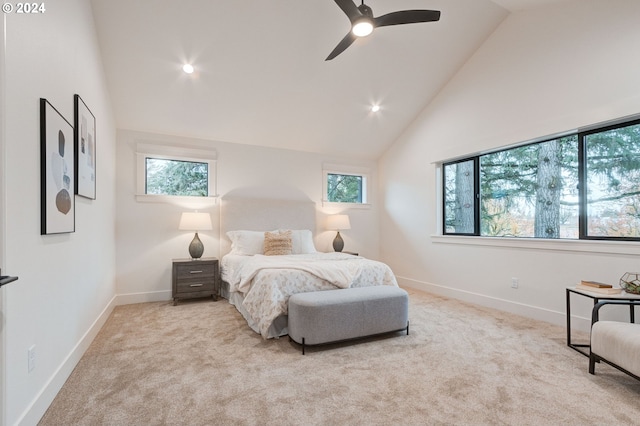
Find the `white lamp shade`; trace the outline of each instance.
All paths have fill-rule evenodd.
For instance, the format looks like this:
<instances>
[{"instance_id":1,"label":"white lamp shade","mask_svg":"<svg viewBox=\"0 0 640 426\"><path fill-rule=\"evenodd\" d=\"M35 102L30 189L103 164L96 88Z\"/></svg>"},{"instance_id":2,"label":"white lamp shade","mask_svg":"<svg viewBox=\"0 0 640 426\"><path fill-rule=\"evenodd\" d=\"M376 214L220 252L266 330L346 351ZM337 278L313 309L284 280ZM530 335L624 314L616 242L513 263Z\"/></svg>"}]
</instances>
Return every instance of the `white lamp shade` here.
<instances>
[{"instance_id":1,"label":"white lamp shade","mask_svg":"<svg viewBox=\"0 0 640 426\"><path fill-rule=\"evenodd\" d=\"M327 229L332 230L344 230L351 229L350 223L348 215L343 215L337 214L339 215L331 215L327 217L326 226L327 224Z\"/></svg>"},{"instance_id":2,"label":"white lamp shade","mask_svg":"<svg viewBox=\"0 0 640 426\"><path fill-rule=\"evenodd\" d=\"M182 214L179 226L179 230L196 231L212 230L212 225L211 218L209 213L187 212L182 213Z\"/></svg>"}]
</instances>

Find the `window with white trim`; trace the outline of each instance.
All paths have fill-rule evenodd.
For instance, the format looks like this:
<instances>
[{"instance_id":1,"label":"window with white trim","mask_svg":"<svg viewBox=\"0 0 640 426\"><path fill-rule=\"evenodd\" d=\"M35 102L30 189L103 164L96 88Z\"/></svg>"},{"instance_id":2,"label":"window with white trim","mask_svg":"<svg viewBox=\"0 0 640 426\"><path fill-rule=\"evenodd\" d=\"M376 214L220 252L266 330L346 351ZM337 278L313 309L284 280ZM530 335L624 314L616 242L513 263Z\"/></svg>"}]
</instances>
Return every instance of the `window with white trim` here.
<instances>
[{"instance_id":1,"label":"window with white trim","mask_svg":"<svg viewBox=\"0 0 640 426\"><path fill-rule=\"evenodd\" d=\"M325 165L323 172L323 203L354 207L361 206L368 206L369 196L368 191L369 175L368 170L354 167L331 165L329 166Z\"/></svg>"},{"instance_id":2,"label":"window with white trim","mask_svg":"<svg viewBox=\"0 0 640 426\"><path fill-rule=\"evenodd\" d=\"M174 146L146 144L137 145L137 194L139 200L152 201L161 201L166 200L170 197L194 197L199 198L216 197L216 150L211 150Z\"/></svg>"}]
</instances>

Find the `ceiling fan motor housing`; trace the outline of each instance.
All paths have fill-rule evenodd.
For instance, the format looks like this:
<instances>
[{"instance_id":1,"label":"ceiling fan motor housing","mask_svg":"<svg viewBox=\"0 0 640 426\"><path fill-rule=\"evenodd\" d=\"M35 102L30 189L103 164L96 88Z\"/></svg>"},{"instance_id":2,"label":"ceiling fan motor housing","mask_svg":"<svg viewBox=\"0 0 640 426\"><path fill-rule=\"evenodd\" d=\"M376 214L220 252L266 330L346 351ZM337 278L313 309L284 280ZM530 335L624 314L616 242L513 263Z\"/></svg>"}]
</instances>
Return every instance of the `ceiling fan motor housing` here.
<instances>
[{"instance_id":1,"label":"ceiling fan motor housing","mask_svg":"<svg viewBox=\"0 0 640 426\"><path fill-rule=\"evenodd\" d=\"M363 3L359 6L358 7L358 8L362 14L372 19L374 18L372 9L368 6Z\"/></svg>"}]
</instances>

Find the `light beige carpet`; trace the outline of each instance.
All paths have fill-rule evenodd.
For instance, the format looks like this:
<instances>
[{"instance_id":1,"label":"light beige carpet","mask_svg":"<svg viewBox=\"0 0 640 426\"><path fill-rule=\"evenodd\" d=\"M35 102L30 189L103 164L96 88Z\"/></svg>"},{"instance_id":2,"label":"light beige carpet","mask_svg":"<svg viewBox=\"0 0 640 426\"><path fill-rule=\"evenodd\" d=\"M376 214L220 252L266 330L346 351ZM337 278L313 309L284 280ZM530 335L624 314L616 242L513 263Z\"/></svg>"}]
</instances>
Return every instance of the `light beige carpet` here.
<instances>
[{"instance_id":1,"label":"light beige carpet","mask_svg":"<svg viewBox=\"0 0 640 426\"><path fill-rule=\"evenodd\" d=\"M410 290L410 336L399 333L393 337L369 339L358 343L309 348L303 357L299 347L285 338L266 341L249 329L237 310L224 300L213 302L207 299L172 306L169 302L121 306L115 310L41 421L41 425L281 425L308 424L337 425L625 425L640 424L640 383L604 364L596 365L596 376L587 374L588 359L566 346L565 328Z\"/></svg>"}]
</instances>

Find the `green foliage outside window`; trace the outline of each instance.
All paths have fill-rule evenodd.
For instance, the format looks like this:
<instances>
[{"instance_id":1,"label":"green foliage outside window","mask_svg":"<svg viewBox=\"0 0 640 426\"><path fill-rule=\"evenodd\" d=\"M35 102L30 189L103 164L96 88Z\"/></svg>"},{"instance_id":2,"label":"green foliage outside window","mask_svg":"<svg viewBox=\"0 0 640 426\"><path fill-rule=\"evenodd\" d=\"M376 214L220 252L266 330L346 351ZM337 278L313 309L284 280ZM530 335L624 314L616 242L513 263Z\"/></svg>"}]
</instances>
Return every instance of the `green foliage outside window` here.
<instances>
[{"instance_id":1,"label":"green foliage outside window","mask_svg":"<svg viewBox=\"0 0 640 426\"><path fill-rule=\"evenodd\" d=\"M587 215L588 220L586 226L588 235L600 237L617 237L640 238L640 124L633 125L589 134L585 136L587 191L586 195Z\"/></svg>"},{"instance_id":2,"label":"green foliage outside window","mask_svg":"<svg viewBox=\"0 0 640 426\"><path fill-rule=\"evenodd\" d=\"M355 203L362 203L363 195L363 177L357 175L329 174L327 176L327 200L330 202Z\"/></svg>"},{"instance_id":3,"label":"green foliage outside window","mask_svg":"<svg viewBox=\"0 0 640 426\"><path fill-rule=\"evenodd\" d=\"M161 195L190 196L208 196L208 163L151 158L146 158L146 194Z\"/></svg>"},{"instance_id":4,"label":"green foliage outside window","mask_svg":"<svg viewBox=\"0 0 640 426\"><path fill-rule=\"evenodd\" d=\"M577 191L578 175L578 148L576 135L485 155L480 157L480 235L493 236L551 238L578 238L578 195Z\"/></svg>"},{"instance_id":5,"label":"green foliage outside window","mask_svg":"<svg viewBox=\"0 0 640 426\"><path fill-rule=\"evenodd\" d=\"M483 155L443 165L444 233L507 237L564 238L623 238L640 239L640 124L637 120L623 125L602 128Z\"/></svg>"}]
</instances>

